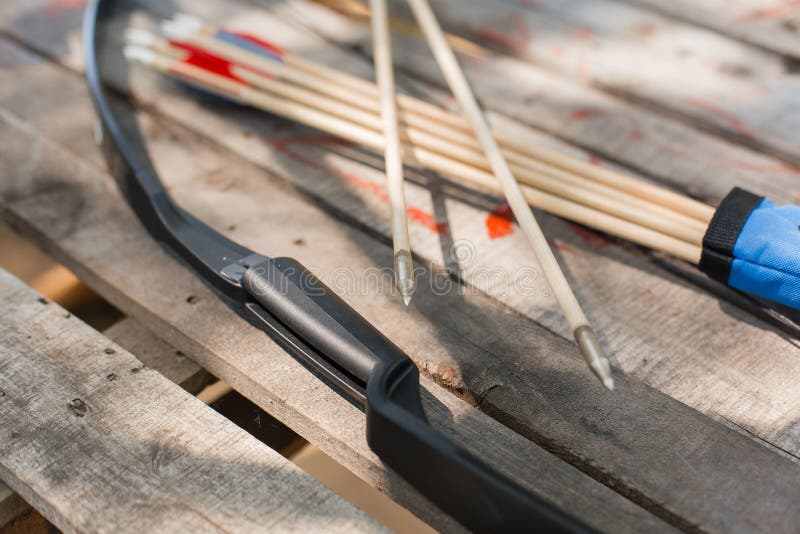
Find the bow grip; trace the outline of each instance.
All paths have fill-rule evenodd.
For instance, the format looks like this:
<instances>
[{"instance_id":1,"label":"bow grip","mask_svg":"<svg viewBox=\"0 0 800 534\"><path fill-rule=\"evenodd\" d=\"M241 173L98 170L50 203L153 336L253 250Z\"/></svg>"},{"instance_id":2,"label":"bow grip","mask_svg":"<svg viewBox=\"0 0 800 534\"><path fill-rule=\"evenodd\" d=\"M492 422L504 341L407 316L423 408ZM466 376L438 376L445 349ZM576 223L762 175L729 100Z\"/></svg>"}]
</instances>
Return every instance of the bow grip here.
<instances>
[{"instance_id":1,"label":"bow grip","mask_svg":"<svg viewBox=\"0 0 800 534\"><path fill-rule=\"evenodd\" d=\"M381 364L386 367L407 360L407 356L298 261L291 258L269 258L246 269L242 281L245 290L272 315L318 351L366 385L375 367Z\"/></svg>"}]
</instances>

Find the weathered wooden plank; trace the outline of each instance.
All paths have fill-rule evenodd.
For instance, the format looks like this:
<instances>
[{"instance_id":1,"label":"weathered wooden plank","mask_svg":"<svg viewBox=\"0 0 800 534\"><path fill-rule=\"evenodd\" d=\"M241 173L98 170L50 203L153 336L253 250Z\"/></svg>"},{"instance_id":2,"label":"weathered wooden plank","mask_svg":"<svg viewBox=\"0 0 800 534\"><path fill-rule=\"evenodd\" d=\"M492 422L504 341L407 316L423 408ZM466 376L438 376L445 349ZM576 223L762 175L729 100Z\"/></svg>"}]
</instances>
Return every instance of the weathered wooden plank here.
<instances>
[{"instance_id":1,"label":"weathered wooden plank","mask_svg":"<svg viewBox=\"0 0 800 534\"><path fill-rule=\"evenodd\" d=\"M791 0L777 1L751 0L623 0L629 3L640 5L665 14L676 19L712 29L716 31L794 58L800 58L800 4Z\"/></svg>"},{"instance_id":2,"label":"weathered wooden plank","mask_svg":"<svg viewBox=\"0 0 800 534\"><path fill-rule=\"evenodd\" d=\"M505 311L489 307L484 299L470 295L418 296L419 316L411 316L391 298L371 292L348 295L348 300L414 356L423 369L445 383L479 400L484 409L496 411L507 423L540 440L600 478L681 525L727 523L732 529L742 524L732 512L751 502L754 491L743 492L739 504L729 492L712 506L687 495L707 494L713 500L712 479L724 472L726 481L740 478L731 472L741 469L771 472L771 463L779 460L779 472L791 465L752 442L719 427L702 416L640 384L621 379L618 397L588 394L599 390L577 359L563 360L557 354L572 350L567 343ZM250 166L220 156L211 145L192 151L190 159L180 155L181 146L192 142L178 129L162 129L148 120L142 124L155 141L150 148L158 154L165 176L171 176L172 191L206 219L228 229L232 219L207 205L231 205L220 194L235 195L236 226L229 234L262 250L286 250L328 274L345 261L354 267L356 277L375 263L390 261L391 251L346 228L338 228L332 221L281 194L282 188L270 180L265 185ZM111 277L85 271L89 263L107 274L109 267L94 253L77 261L84 274L109 295L115 296L121 307L134 305L122 301L143 290L128 275ZM120 216L85 213L80 217L90 228L70 228L70 239L56 229L58 241L39 235L51 247L77 246L97 246L89 234L110 229L91 222ZM47 199L38 197L20 202L50 221L57 217L46 211ZM147 244L136 242L137 258L127 258L117 246L117 259L153 265L154 259L138 256ZM188 312L175 304L186 299L186 292L161 308L182 315ZM123 296L107 287L109 278L117 284L130 280ZM509 344L494 333L502 328L515 333L516 339ZM750 472L740 475L745 480L774 487L774 477L758 482ZM280 225L288 235L265 235L264 229ZM662 439L665 434L683 436L679 442L669 443ZM96 206L102 199L75 201L84 206ZM277 213L264 214L263 206L271 202ZM29 222L37 216L29 212L21 218ZM186 329L199 326L185 317ZM225 180L219 182L219 168L225 168ZM196 185L206 182L216 193ZM564 391L575 392L572 399L565 399ZM492 433L478 426L477 434ZM147 298L165 298L160 292ZM69 84L65 81L59 87L64 92ZM158 278L170 277L159 269ZM210 184L203 177L217 176ZM633 426L642 432L626 432ZM676 484L664 483L665 476ZM538 355L531 361L530 350ZM174 279L169 287L179 287ZM75 219L62 213L60 218Z\"/></svg>"},{"instance_id":3,"label":"weathered wooden plank","mask_svg":"<svg viewBox=\"0 0 800 534\"><path fill-rule=\"evenodd\" d=\"M262 333L249 326L146 236L119 198L110 179L42 138L29 137L20 121L5 111L2 116L18 125L6 124L0 136L6 153L0 159L5 213L15 226L75 272L111 302L174 345L182 347L202 365L363 478L439 529L458 529L395 474L387 470L366 446L363 414L330 390ZM527 487L601 529L625 531L643 523L658 531L668 528L665 523L426 380L424 401L433 424ZM345 257L359 277L378 261L391 259L391 250L315 209L274 180L265 184L273 209L264 211L264 197L258 199L257 218L238 186L232 189L243 205L234 211L250 220L236 220L235 238L259 249L296 255L309 266L331 272ZM412 314L390 297L367 292L347 299L370 319L383 318L377 325L384 329L386 320L396 323L387 333L418 358L418 362L456 380L459 359L470 354L485 372L487 358L505 358L506 343L499 343L497 355L475 348L470 325L504 323L509 312L488 305L486 297L423 297L423 307ZM562 356L571 346L516 315L525 343L537 346L536 355L570 377L591 396L604 395L576 355ZM226 160L226 175L234 181L260 179L250 166ZM212 163L219 170L213 147L198 151L182 172ZM470 367L476 392L498 384L489 373L479 377L477 367ZM163 149L180 147L186 140L173 136L178 130L162 130ZM443 324L429 322L427 314L450 310ZM311 261L309 242L327 262ZM28 161L26 176L19 176L20 159ZM210 212L206 219L217 225L222 221ZM151 122L147 127L153 133L160 128ZM485 337L491 328L477 334ZM179 159L170 160L183 167Z\"/></svg>"},{"instance_id":4,"label":"weathered wooden plank","mask_svg":"<svg viewBox=\"0 0 800 534\"><path fill-rule=\"evenodd\" d=\"M173 382L181 386L191 393L196 393L209 382L212 376L176 349L169 350L161 341L155 338L133 319L125 318L104 331L104 335L117 344L132 353L146 366L157 371ZM0 528L6 525L30 508L26 502L9 488L0 482Z\"/></svg>"},{"instance_id":5,"label":"weathered wooden plank","mask_svg":"<svg viewBox=\"0 0 800 534\"><path fill-rule=\"evenodd\" d=\"M202 113L202 110L192 109L193 117L203 116L205 120L203 122L207 125L208 129L217 129L223 123L214 122L213 116L201 115L198 113ZM175 164L175 169L185 168L188 162L182 160L178 160ZM160 94L160 102L168 102L171 106L173 102L167 99L164 99L165 94ZM222 228L226 218L224 216L219 218L218 219L219 223ZM435 369L434 375L438 372L439 366L430 365L428 369ZM313 180L322 179L322 177L316 175L311 177ZM503 402L515 402L514 397L507 399ZM516 413L512 419L515 419L522 416ZM519 420L515 420L519 427L526 426L522 424L519 424ZM280 168L276 166L271 169L277 169L276 172L280 172ZM258 116L252 121L255 122L261 120ZM440 376L444 376L449 373L439 372ZM289 163L286 163L286 168L291 169L293 168L289 166L290 161ZM367 217L365 220L365 224L369 224L367 223L371 220ZM366 217L371 214L369 212L362 214ZM232 110L226 108L226 112L230 114ZM219 130L225 132L232 132L232 130ZM373 211L377 212L376 213L380 211L380 207ZM685 294L689 295L692 293L688 290ZM472 392L471 385L468 389L471 394ZM295 166L298 172L302 172L302 168L297 169ZM508 424L515 424L515 421L512 421ZM528 429L528 434L530 434L532 430ZM702 389L697 388L698 393ZM320 152L321 160L323 153ZM185 117L190 116L187 114L183 116ZM386 322L388 322L392 319L387 319ZM355 202L353 206L358 206ZM508 408L504 406L504 411ZM517 400L516 402L517 406L519 403ZM556 399L557 395L552 398ZM291 160L288 157L287 160ZM376 217L373 214L372 217ZM673 371L670 368L669 371ZM522 414L526 416L528 414ZM321 175L325 173L320 173Z\"/></svg>"},{"instance_id":6,"label":"weathered wooden plank","mask_svg":"<svg viewBox=\"0 0 800 534\"><path fill-rule=\"evenodd\" d=\"M467 394L473 394L479 397L483 395L480 382L473 384L470 375L474 373L480 377L480 372L478 366L480 362L476 363L476 370L472 372L463 373L466 374L466 379L460 382L457 375L454 380L452 373L448 369L452 369L452 366L448 367L447 365L443 366L439 363L433 362L427 363L423 360L423 366L435 377L446 382L455 387L464 387ZM215 120L213 115L203 114L203 110L199 109L192 109L192 116L196 118L201 116L205 119L202 121L194 121L204 123L209 129L213 129L222 132L228 132L228 130L219 128L225 124ZM206 163L208 166L207 170L198 172L197 179L188 179L188 183L198 183L198 180L200 181L204 180L203 176L210 174L217 177L212 181L218 182L219 178L218 173L215 168L225 167L226 169L231 168L228 164L225 165ZM508 424L513 425L526 431L527 435L535 435L537 432L532 431L530 422L527 422L523 419L517 419L523 416L527 417L529 415L516 413L507 420ZM187 169L191 167L191 162L185 160L181 158L172 158L174 163L164 170L174 169L174 172L186 172ZM386 317L382 319L377 317L376 321L380 324L386 324L386 327L390 332L393 327L389 323L397 322L397 320L390 317ZM497 405L503 405L507 403L512 406L519 406L519 401L512 396L504 399ZM225 221L225 215L215 217L220 227L223 227L231 221ZM168 99L168 95L160 94L160 98L159 101L163 103L169 102L170 107L172 106L173 102ZM311 181L316 181L325 179L324 173L319 173L318 175L314 175L311 177ZM235 110L225 108L225 110L228 115L232 115L232 113L237 120L241 117L235 116ZM695 381L694 386L699 395L702 389ZM557 387L553 391L553 399L558 398ZM686 291L686 298L692 299L691 298L692 291ZM229 186L234 182L225 181L225 187ZM559 435L557 439L567 441L564 437ZM789 437L784 435L785 442L790 442ZM725 322L728 328L732 328L727 319ZM302 174L302 168L295 173L290 174ZM509 410L508 406L502 406L507 413ZM177 99L174 104L179 107L181 106ZM423 355L426 349L421 347L420 351ZM286 162L287 168L290 168L290 161ZM604 463L599 461L594 465L601 465ZM700 354L701 350L698 347L696 354ZM259 117L256 117L256 121L262 122ZM463 382L467 382L467 386L462 386ZM245 187L246 189L253 186L251 184ZM236 181L241 187L242 183L237 180ZM670 354L666 353L661 356L667 356ZM753 332L750 332L748 335L752 336ZM320 159L323 159L322 154L320 154ZM280 173L280 168L275 171ZM672 372L671 368L666 372ZM194 193L197 194L196 187ZM614 275L618 275L618 270ZM658 298L663 300L663 296ZM608 459L603 458L603 462ZM247 111L243 114L249 114ZM175 190L177 191L181 188L177 188ZM64 137L72 137L70 136L61 136ZM196 154L193 159L197 158ZM406 334L407 338L410 334ZM479 335L476 339L480 339ZM704 353L705 349L701 349ZM459 365L463 368L463 364ZM662 481L660 485L664 485ZM170 157L165 159L170 160ZM187 113L185 116L189 116ZM285 127L283 124L281 127ZM767 423L765 426L769 426Z\"/></svg>"},{"instance_id":7,"label":"weathered wooden plank","mask_svg":"<svg viewBox=\"0 0 800 534\"><path fill-rule=\"evenodd\" d=\"M341 532L374 532L381 527L297 467L158 374L145 368L130 354L3 271L0 275L0 312L4 318L0 330L0 389L0 422L5 438L0 445L0 475L61 531L131 532L184 530L196 532L243 531L306 531L312 529Z\"/></svg>"},{"instance_id":8,"label":"weathered wooden plank","mask_svg":"<svg viewBox=\"0 0 800 534\"><path fill-rule=\"evenodd\" d=\"M545 0L529 3L507 0L489 3L479 0L454 3L446 1L435 2L434 6L444 25L454 33L465 36L481 44L529 61L575 80L594 85L654 107L669 110L695 123L745 144L760 147L796 163L800 160L800 152L793 141L800 119L800 107L795 96L800 88L800 78L781 56L698 27L682 23L651 11L611 0Z\"/></svg>"},{"instance_id":9,"label":"weathered wooden plank","mask_svg":"<svg viewBox=\"0 0 800 534\"><path fill-rule=\"evenodd\" d=\"M545 228L561 245L562 256L592 318L600 325L621 366L686 403L719 417L729 419L784 449L797 451L797 399L786 385L785 365L793 366L795 346L762 325L745 325L731 319L747 320L747 315L719 307L719 302L702 295L652 265L645 258L600 239L587 238L573 227L544 217ZM374 189L382 187L383 176L371 166L358 163L352 153L337 154L308 141L309 131L266 121L260 115L224 105L208 114L209 101L188 100L172 86L148 84L145 76L135 89L139 100L160 105L160 111L219 142L269 170L297 184L385 236L389 234L384 206ZM446 213L448 233L444 235L419 226L413 229L415 251L441 265L453 265L452 245L459 254L467 253L456 266L474 285L553 330L564 334L563 323L540 276L530 287L487 287L480 275L499 273L509 281L530 269L530 259L515 252L524 249L524 242L514 233L497 240L485 232L486 208L476 208L474 199L455 198L448 186L425 179L408 187L410 203L430 213ZM763 384L754 394L749 370L764 365L763 351L787 357L778 364L773 358L772 376L758 375ZM720 350L710 359L708 355L708 344L719 340ZM273 20L270 35L280 35L281 25ZM653 335L652 324L663 325L658 337ZM221 213L214 216L223 227L227 217ZM276 145L289 149L288 155L275 149ZM196 192L187 201L198 201ZM772 406L785 406L786 410L775 410ZM299 139L297 148L290 144Z\"/></svg>"},{"instance_id":10,"label":"weathered wooden plank","mask_svg":"<svg viewBox=\"0 0 800 534\"><path fill-rule=\"evenodd\" d=\"M473 87L484 105L491 110L590 150L609 160L625 164L628 168L715 204L736 184L784 201L797 202L799 192L796 186L800 170L781 160L730 142L661 113L636 105L532 63L506 55L485 58L465 58L464 66ZM304 0L291 0L288 7L275 7L281 16L311 28L340 45L370 52L368 27L329 11L318 17L321 8ZM393 40L396 64L408 72L442 88L444 83L427 46L421 39L397 34ZM451 104L451 100L434 92L429 96L438 97L443 104ZM348 68L348 62L337 57L336 67ZM251 27L243 17L235 21L245 27ZM791 115L795 106L784 111ZM647 64L657 62L653 57ZM495 5L472 2L484 6ZM265 0L264 5L274 5Z\"/></svg>"},{"instance_id":11,"label":"weathered wooden plank","mask_svg":"<svg viewBox=\"0 0 800 534\"><path fill-rule=\"evenodd\" d=\"M213 379L211 375L186 356L183 352L176 348L168 350L164 343L155 337L134 319L124 318L103 332L104 335L131 353L147 367L153 369L191 393L196 394Z\"/></svg>"},{"instance_id":12,"label":"weathered wooden plank","mask_svg":"<svg viewBox=\"0 0 800 534\"><path fill-rule=\"evenodd\" d=\"M484 104L495 111L492 118L515 134L523 133L532 143L548 142L528 129L513 128L521 122L590 150L610 161L622 162L631 169L715 204L735 185L753 189L781 201L798 201L800 193L795 186L800 171L782 161L730 143L671 119L553 74L536 66L507 56L480 62L470 61L469 76ZM162 11L185 9L214 21L230 20L237 26L268 34L299 53L363 76L371 77L370 64L352 53L352 47L359 46L369 51L367 27L304 0L274 3L266 0L262 2L284 20L277 20L262 10L243 10L234 2L187 3L174 1L169 8L162 3L142 0ZM52 18L53 8L46 0L9 0L0 5L0 17L6 32L75 68L80 66L79 37L79 17L69 14L80 7L61 7L68 13ZM410 72L441 85L441 78L423 42L409 42L396 35L397 61ZM405 88L423 91L431 98L448 105L452 101L440 92L410 82L408 76L398 76L398 83ZM300 31L301 25L313 28L331 40L348 46L348 50L339 49L327 41ZM6 53L9 62L26 60ZM515 91L508 91L508 80L514 80ZM587 156L599 164L609 164L593 156ZM403 46L413 49L402 54Z\"/></svg>"},{"instance_id":13,"label":"weathered wooden plank","mask_svg":"<svg viewBox=\"0 0 800 534\"><path fill-rule=\"evenodd\" d=\"M457 2L435 1L435 7L445 26L482 44L501 47L506 52L583 82L597 85L650 106L669 110L745 144L761 147L796 163L800 161L800 151L794 141L800 122L800 78L783 57L707 30L640 8L611 0L541 0L534 3L523 3L507 0L489 3L478 0Z\"/></svg>"}]
</instances>

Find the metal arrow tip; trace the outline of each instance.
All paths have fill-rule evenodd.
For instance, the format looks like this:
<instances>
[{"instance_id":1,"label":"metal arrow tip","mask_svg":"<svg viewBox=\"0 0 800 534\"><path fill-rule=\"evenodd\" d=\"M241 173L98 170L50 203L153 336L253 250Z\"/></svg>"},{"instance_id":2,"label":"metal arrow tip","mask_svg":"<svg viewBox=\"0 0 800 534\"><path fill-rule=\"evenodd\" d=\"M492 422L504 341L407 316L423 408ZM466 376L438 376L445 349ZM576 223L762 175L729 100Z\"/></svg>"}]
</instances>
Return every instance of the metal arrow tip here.
<instances>
[{"instance_id":1,"label":"metal arrow tip","mask_svg":"<svg viewBox=\"0 0 800 534\"><path fill-rule=\"evenodd\" d=\"M397 287L403 299L404 304L408 307L415 289L415 282L413 276L413 260L410 252L406 248L396 251L394 256L395 270L395 278Z\"/></svg>"},{"instance_id":2,"label":"metal arrow tip","mask_svg":"<svg viewBox=\"0 0 800 534\"><path fill-rule=\"evenodd\" d=\"M603 383L605 386L609 391L613 391L614 389L614 382L613 378L610 378L610 377L603 380Z\"/></svg>"},{"instance_id":3,"label":"metal arrow tip","mask_svg":"<svg viewBox=\"0 0 800 534\"><path fill-rule=\"evenodd\" d=\"M614 383L610 363L603 350L592 328L586 324L577 328L574 332L574 336L587 364L592 371L601 381L608 390L613 391L614 387Z\"/></svg>"}]
</instances>

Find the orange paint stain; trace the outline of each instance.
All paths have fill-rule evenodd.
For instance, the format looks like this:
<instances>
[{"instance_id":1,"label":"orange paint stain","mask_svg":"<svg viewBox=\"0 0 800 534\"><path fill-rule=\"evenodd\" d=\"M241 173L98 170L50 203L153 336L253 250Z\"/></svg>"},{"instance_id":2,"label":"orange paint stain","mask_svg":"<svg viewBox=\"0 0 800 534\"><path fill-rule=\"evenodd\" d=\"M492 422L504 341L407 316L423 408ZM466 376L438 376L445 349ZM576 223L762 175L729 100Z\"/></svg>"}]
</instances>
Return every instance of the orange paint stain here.
<instances>
[{"instance_id":1,"label":"orange paint stain","mask_svg":"<svg viewBox=\"0 0 800 534\"><path fill-rule=\"evenodd\" d=\"M746 12L737 17L737 20L745 22L764 20L773 20L782 18L800 8L800 0L792 0L787 2L783 2L773 6L758 9Z\"/></svg>"},{"instance_id":2,"label":"orange paint stain","mask_svg":"<svg viewBox=\"0 0 800 534\"><path fill-rule=\"evenodd\" d=\"M571 246L559 240L551 238L547 238L547 241L550 246L555 249L562 252L566 252L575 254L580 252Z\"/></svg>"},{"instance_id":3,"label":"orange paint stain","mask_svg":"<svg viewBox=\"0 0 800 534\"><path fill-rule=\"evenodd\" d=\"M485 224L489 238L493 240L502 238L512 233L514 218L510 207L507 203L503 203L494 209L486 218Z\"/></svg>"},{"instance_id":4,"label":"orange paint stain","mask_svg":"<svg viewBox=\"0 0 800 534\"><path fill-rule=\"evenodd\" d=\"M785 174L800 175L800 168L787 163L763 164L763 165L731 160L716 160L718 166L724 168L730 168L768 174Z\"/></svg>"},{"instance_id":5,"label":"orange paint stain","mask_svg":"<svg viewBox=\"0 0 800 534\"><path fill-rule=\"evenodd\" d=\"M593 39L594 35L593 31L587 27L582 27L571 31L570 34L573 37L580 40L588 41Z\"/></svg>"},{"instance_id":6,"label":"orange paint stain","mask_svg":"<svg viewBox=\"0 0 800 534\"><path fill-rule=\"evenodd\" d=\"M317 161L302 154L294 149L294 145L342 146L349 146L353 143L334 136L314 134L316 135L301 135L289 136L278 138L268 138L264 140L276 149L292 159L316 170L322 170L322 166Z\"/></svg>"},{"instance_id":7,"label":"orange paint stain","mask_svg":"<svg viewBox=\"0 0 800 534\"><path fill-rule=\"evenodd\" d=\"M654 138L652 144L664 151L688 160L700 162L705 165L714 166L723 169L735 169L750 172L766 174L783 174L800 175L800 168L787 163L778 162L774 163L756 163L731 159L725 159L717 157L705 151L692 150L691 147L684 146L673 142L669 142L663 139Z\"/></svg>"},{"instance_id":8,"label":"orange paint stain","mask_svg":"<svg viewBox=\"0 0 800 534\"><path fill-rule=\"evenodd\" d=\"M582 27L574 30L569 33L570 37L579 42L577 53L577 64L576 68L578 75L584 78L589 77L589 67L588 54L590 51L590 46L594 38L594 33L590 28Z\"/></svg>"},{"instance_id":9,"label":"orange paint stain","mask_svg":"<svg viewBox=\"0 0 800 534\"><path fill-rule=\"evenodd\" d=\"M363 179L352 173L345 173L344 176L350 183L368 191L382 201L389 202L389 196L384 187L376 183Z\"/></svg>"},{"instance_id":10,"label":"orange paint stain","mask_svg":"<svg viewBox=\"0 0 800 534\"><path fill-rule=\"evenodd\" d=\"M609 245L609 241L599 234L589 229L574 223L568 223L576 235L585 243L596 249L602 249Z\"/></svg>"},{"instance_id":11,"label":"orange paint stain","mask_svg":"<svg viewBox=\"0 0 800 534\"><path fill-rule=\"evenodd\" d=\"M752 132L747 129L742 121L737 116L713 103L701 98L688 98L687 102L692 105L710 113L728 123L736 133L744 137L752 139L754 137Z\"/></svg>"},{"instance_id":12,"label":"orange paint stain","mask_svg":"<svg viewBox=\"0 0 800 534\"><path fill-rule=\"evenodd\" d=\"M446 222L437 222L434 215L414 207L407 207L407 214L408 218L435 233L441 235L447 235L449 230Z\"/></svg>"},{"instance_id":13,"label":"orange paint stain","mask_svg":"<svg viewBox=\"0 0 800 534\"><path fill-rule=\"evenodd\" d=\"M46 14L51 18L60 18L63 12L73 10L82 9L85 4L85 0L55 0L48 4Z\"/></svg>"},{"instance_id":14,"label":"orange paint stain","mask_svg":"<svg viewBox=\"0 0 800 534\"><path fill-rule=\"evenodd\" d=\"M644 133L637 128L632 128L629 132L619 145L614 151L614 156L619 157L630 147L644 138Z\"/></svg>"},{"instance_id":15,"label":"orange paint stain","mask_svg":"<svg viewBox=\"0 0 800 534\"><path fill-rule=\"evenodd\" d=\"M437 221L434 215L418 208L414 207L407 207L406 212L409 219L423 226L433 232L442 235L446 235L449 231L447 223ZM383 202L389 203L390 199L387 191L382 185L366 180L352 173L344 173L344 178L350 183L368 191Z\"/></svg>"},{"instance_id":16,"label":"orange paint stain","mask_svg":"<svg viewBox=\"0 0 800 534\"><path fill-rule=\"evenodd\" d=\"M601 116L604 113L600 110L592 108L581 108L573 111L570 115L570 119L577 121L583 121L593 117Z\"/></svg>"},{"instance_id":17,"label":"orange paint stain","mask_svg":"<svg viewBox=\"0 0 800 534\"><path fill-rule=\"evenodd\" d=\"M515 19L515 26L514 30L510 32L504 31L502 33L490 28L479 29L476 34L479 40L490 43L520 55L525 52L532 38L530 28L522 18Z\"/></svg>"},{"instance_id":18,"label":"orange paint stain","mask_svg":"<svg viewBox=\"0 0 800 534\"><path fill-rule=\"evenodd\" d=\"M307 136L291 136L265 140L276 149L299 162L316 170L324 170L318 162L299 153L292 148L296 144L307 144L323 146L351 146L350 142L333 136L325 135L311 135ZM449 231L447 223L437 221L434 215L416 207L407 207L406 211L409 219L440 235L446 235ZM353 173L344 173L340 175L350 183L370 193L383 202L390 203L389 195L383 185L364 179ZM326 168L327 173L331 170Z\"/></svg>"}]
</instances>

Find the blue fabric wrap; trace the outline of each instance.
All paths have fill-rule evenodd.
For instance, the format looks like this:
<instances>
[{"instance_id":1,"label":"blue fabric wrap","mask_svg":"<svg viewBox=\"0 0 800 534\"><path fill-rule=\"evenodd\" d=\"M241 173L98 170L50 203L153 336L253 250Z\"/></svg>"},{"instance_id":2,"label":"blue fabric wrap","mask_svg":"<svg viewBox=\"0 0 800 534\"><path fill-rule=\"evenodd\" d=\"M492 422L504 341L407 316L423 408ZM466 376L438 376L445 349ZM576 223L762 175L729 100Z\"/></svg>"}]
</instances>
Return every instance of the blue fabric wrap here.
<instances>
[{"instance_id":1,"label":"blue fabric wrap","mask_svg":"<svg viewBox=\"0 0 800 534\"><path fill-rule=\"evenodd\" d=\"M728 285L737 289L764 297L796 309L800 309L800 206L791 205L777 206L765 198L750 214L735 243Z\"/></svg>"},{"instance_id":2,"label":"blue fabric wrap","mask_svg":"<svg viewBox=\"0 0 800 534\"><path fill-rule=\"evenodd\" d=\"M227 32L223 30L220 30L215 33L215 37L221 40L245 49L268 59L279 62L284 61L279 56L262 47L257 44L242 38L232 33Z\"/></svg>"}]
</instances>

